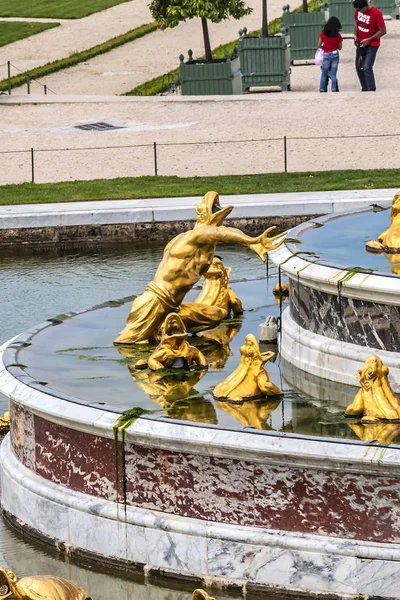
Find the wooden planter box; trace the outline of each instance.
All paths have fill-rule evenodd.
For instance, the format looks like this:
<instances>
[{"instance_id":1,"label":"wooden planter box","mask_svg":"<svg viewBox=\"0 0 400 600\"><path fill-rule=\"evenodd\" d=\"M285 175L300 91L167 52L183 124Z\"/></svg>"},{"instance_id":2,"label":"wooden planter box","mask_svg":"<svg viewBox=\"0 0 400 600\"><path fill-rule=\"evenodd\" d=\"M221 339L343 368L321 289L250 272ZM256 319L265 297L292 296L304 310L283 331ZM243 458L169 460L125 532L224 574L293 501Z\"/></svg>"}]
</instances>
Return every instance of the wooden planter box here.
<instances>
[{"instance_id":1,"label":"wooden planter box","mask_svg":"<svg viewBox=\"0 0 400 600\"><path fill-rule=\"evenodd\" d=\"M239 58L235 57L213 60L211 63L204 60L192 60L192 52L190 49L189 54L189 60L184 63L184 56L180 54L180 77L181 91L182 95L228 95L241 94L240 69L240 63Z\"/></svg>"},{"instance_id":2,"label":"wooden planter box","mask_svg":"<svg viewBox=\"0 0 400 600\"><path fill-rule=\"evenodd\" d=\"M282 24L289 29L290 41L290 48L291 62L297 61L314 60L319 35L328 16L326 5L322 5L319 11L306 13L300 12L290 12L290 6L286 4L283 8Z\"/></svg>"},{"instance_id":3,"label":"wooden planter box","mask_svg":"<svg viewBox=\"0 0 400 600\"><path fill-rule=\"evenodd\" d=\"M243 92L248 91L250 87L264 87L277 86L285 91L290 89L290 66L289 37L287 28L282 29L282 35L263 38L247 36L247 29L245 28L239 32L240 36L239 41L239 51L242 79L241 78Z\"/></svg>"},{"instance_id":4,"label":"wooden planter box","mask_svg":"<svg viewBox=\"0 0 400 600\"><path fill-rule=\"evenodd\" d=\"M349 34L350 33L354 33L354 28L355 24L354 15L355 11L352 0L329 0L329 17L334 16L338 18L342 25L341 33Z\"/></svg>"}]
</instances>

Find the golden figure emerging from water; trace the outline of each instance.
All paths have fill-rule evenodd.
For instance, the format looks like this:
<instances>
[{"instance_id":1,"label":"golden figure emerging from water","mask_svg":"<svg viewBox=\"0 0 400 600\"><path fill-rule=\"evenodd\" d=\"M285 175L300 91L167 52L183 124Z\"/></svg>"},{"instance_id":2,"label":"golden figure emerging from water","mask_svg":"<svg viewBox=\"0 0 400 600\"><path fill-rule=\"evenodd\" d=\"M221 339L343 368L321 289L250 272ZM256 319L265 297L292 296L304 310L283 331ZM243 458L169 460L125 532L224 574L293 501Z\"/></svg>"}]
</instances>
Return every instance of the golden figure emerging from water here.
<instances>
[{"instance_id":1,"label":"golden figure emerging from water","mask_svg":"<svg viewBox=\"0 0 400 600\"><path fill-rule=\"evenodd\" d=\"M15 573L0 567L0 600L4 599L17 600L91 600L85 590L73 582L52 576L38 576L26 577L18 581Z\"/></svg>"},{"instance_id":2,"label":"golden figure emerging from water","mask_svg":"<svg viewBox=\"0 0 400 600\"><path fill-rule=\"evenodd\" d=\"M248 334L245 339L245 343L240 349L241 356L239 365L234 372L223 381L216 386L213 393L215 398L225 398L237 401L258 398L263 396L282 395L283 393L277 386L270 382L268 375L263 365L274 356L274 352L261 353L256 339L253 334Z\"/></svg>"},{"instance_id":3,"label":"golden figure emerging from water","mask_svg":"<svg viewBox=\"0 0 400 600\"><path fill-rule=\"evenodd\" d=\"M382 360L377 356L373 355L366 360L362 369L357 372L357 376L361 384L361 388L357 394L353 402L345 411L345 415L349 417L362 417L362 422L372 423L381 420L392 421L396 421L400 420L400 403L391 388L388 379L389 369L383 365Z\"/></svg>"},{"instance_id":4,"label":"golden figure emerging from water","mask_svg":"<svg viewBox=\"0 0 400 600\"><path fill-rule=\"evenodd\" d=\"M237 229L223 226L223 220L232 211L232 206L220 209L218 193L209 191L196 208L197 218L195 228L177 236L166 245L163 257L153 280L146 288L145 292L133 302L124 330L120 333L115 341L116 344L132 344L156 339L158 330L168 313L181 311L181 316L188 331L195 332L215 327L224 319L224 309L196 302L183 303L185 296L209 269L213 259L216 245L220 243L237 243L247 246L264 261L268 251L279 246L278 238L283 238L284 234L268 237L269 232L275 227L268 228L261 236L253 238L246 235Z\"/></svg>"},{"instance_id":5,"label":"golden figure emerging from water","mask_svg":"<svg viewBox=\"0 0 400 600\"><path fill-rule=\"evenodd\" d=\"M219 257L214 256L210 267L204 276L204 282L202 290L194 302L204 304L221 308L225 314L224 319L232 314L237 315L243 313L243 306L240 300L229 285L229 279L232 269L224 266L222 261Z\"/></svg>"},{"instance_id":6,"label":"golden figure emerging from water","mask_svg":"<svg viewBox=\"0 0 400 600\"><path fill-rule=\"evenodd\" d=\"M379 253L381 252L386 253L400 253L400 192L395 194L392 202L391 219L391 223L390 227L380 234L377 240L367 242L366 247L368 251Z\"/></svg>"},{"instance_id":7,"label":"golden figure emerging from water","mask_svg":"<svg viewBox=\"0 0 400 600\"><path fill-rule=\"evenodd\" d=\"M161 339L160 343L148 360L148 367L154 371L171 367L180 368L189 368L195 364L203 368L207 368L207 362L203 354L196 348L187 342L188 335L182 320L178 314L172 313L166 317L161 329Z\"/></svg>"}]
</instances>

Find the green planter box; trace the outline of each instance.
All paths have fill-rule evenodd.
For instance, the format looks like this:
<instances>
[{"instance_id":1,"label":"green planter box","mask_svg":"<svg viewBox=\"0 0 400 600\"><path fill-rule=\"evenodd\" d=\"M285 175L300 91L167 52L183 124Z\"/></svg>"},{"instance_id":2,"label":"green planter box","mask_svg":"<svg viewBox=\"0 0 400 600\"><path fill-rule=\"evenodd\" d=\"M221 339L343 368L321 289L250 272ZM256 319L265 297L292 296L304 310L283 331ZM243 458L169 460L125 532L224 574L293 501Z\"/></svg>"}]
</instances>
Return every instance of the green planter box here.
<instances>
[{"instance_id":1,"label":"green planter box","mask_svg":"<svg viewBox=\"0 0 400 600\"><path fill-rule=\"evenodd\" d=\"M352 0L329 0L329 17L334 16L338 18L342 24L342 28L341 33L354 33L354 28L355 24L354 15L355 11Z\"/></svg>"},{"instance_id":2,"label":"green planter box","mask_svg":"<svg viewBox=\"0 0 400 600\"><path fill-rule=\"evenodd\" d=\"M239 53L242 77L241 79L243 92L247 92L250 87L262 87L277 86L284 90L290 90L290 61L289 40L288 29L282 28L282 35L263 38L247 36L247 29L245 28L239 32L240 36L239 41Z\"/></svg>"},{"instance_id":3,"label":"green planter box","mask_svg":"<svg viewBox=\"0 0 400 600\"><path fill-rule=\"evenodd\" d=\"M371 4L377 8L386 16L390 16L394 19L399 19L400 10L399 9L399 4L398 0L371 0Z\"/></svg>"},{"instance_id":4,"label":"green planter box","mask_svg":"<svg viewBox=\"0 0 400 600\"><path fill-rule=\"evenodd\" d=\"M290 41L290 48L291 62L298 61L310 60L314 59L318 42L318 38L321 31L327 18L326 4L318 11L306 13L300 12L290 12L290 6L286 4L283 8L282 24L289 29Z\"/></svg>"},{"instance_id":5,"label":"green planter box","mask_svg":"<svg viewBox=\"0 0 400 600\"><path fill-rule=\"evenodd\" d=\"M180 77L181 91L182 95L232 95L241 94L240 67L240 62L238 57L234 57L223 59L217 59L210 62L203 60L192 60L192 50L189 50L189 60L184 63L184 56L180 54Z\"/></svg>"}]
</instances>

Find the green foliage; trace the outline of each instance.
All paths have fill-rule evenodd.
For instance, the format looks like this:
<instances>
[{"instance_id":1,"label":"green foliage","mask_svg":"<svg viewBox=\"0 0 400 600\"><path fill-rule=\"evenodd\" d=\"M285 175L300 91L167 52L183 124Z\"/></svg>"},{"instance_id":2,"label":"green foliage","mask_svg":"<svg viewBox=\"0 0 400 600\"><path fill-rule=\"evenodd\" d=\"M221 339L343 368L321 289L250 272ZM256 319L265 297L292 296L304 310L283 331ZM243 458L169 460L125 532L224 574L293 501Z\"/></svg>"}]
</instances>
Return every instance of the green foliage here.
<instances>
[{"instance_id":1,"label":"green foliage","mask_svg":"<svg viewBox=\"0 0 400 600\"><path fill-rule=\"evenodd\" d=\"M42 32L43 31L59 26L59 23L47 23L25 22L0 22L0 47L25 38Z\"/></svg>"},{"instance_id":2,"label":"green foliage","mask_svg":"<svg viewBox=\"0 0 400 600\"><path fill-rule=\"evenodd\" d=\"M162 29L176 26L182 21L194 18L203 18L215 23L218 23L228 18L239 19L251 13L252 9L245 4L244 0L152 0L149 6L152 16L159 24Z\"/></svg>"},{"instance_id":3,"label":"green foliage","mask_svg":"<svg viewBox=\"0 0 400 600\"><path fill-rule=\"evenodd\" d=\"M130 0L0 0L0 17L22 17L45 18L53 18L76 19L84 17L93 13L101 11Z\"/></svg>"},{"instance_id":4,"label":"green foliage","mask_svg":"<svg viewBox=\"0 0 400 600\"><path fill-rule=\"evenodd\" d=\"M103 43L83 51L75 53L66 58L54 61L30 70L12 77L11 82L12 88L16 88L26 83L27 74L32 79L38 79L58 71L72 67L82 62L85 62L96 56L106 53L124 44L135 40L155 31L158 27L156 23L148 23L140 26L121 35L115 37ZM0 80L0 91L4 91L8 89L8 83L7 79Z\"/></svg>"},{"instance_id":5,"label":"green foliage","mask_svg":"<svg viewBox=\"0 0 400 600\"><path fill-rule=\"evenodd\" d=\"M105 180L82 181L40 184L21 184L0 186L0 205L32 204L98 200L201 196L210 189L216 189L222 194L230 195L252 193L300 192L384 188L400 188L400 169L370 170L359 170L289 173L181 178L173 176L167 177L160 176L154 177L121 178Z\"/></svg>"}]
</instances>

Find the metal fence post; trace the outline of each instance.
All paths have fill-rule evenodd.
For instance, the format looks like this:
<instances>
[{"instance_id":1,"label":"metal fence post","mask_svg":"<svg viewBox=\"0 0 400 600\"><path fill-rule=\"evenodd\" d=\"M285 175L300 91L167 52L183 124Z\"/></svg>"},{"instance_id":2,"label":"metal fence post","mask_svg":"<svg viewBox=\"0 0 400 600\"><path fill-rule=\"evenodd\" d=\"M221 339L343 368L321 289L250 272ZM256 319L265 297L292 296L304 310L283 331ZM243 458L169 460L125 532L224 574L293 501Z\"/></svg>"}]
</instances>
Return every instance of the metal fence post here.
<instances>
[{"instance_id":1,"label":"metal fence post","mask_svg":"<svg viewBox=\"0 0 400 600\"><path fill-rule=\"evenodd\" d=\"M47 95L47 85L44 85L44 94Z\"/></svg>"},{"instance_id":2,"label":"metal fence post","mask_svg":"<svg viewBox=\"0 0 400 600\"><path fill-rule=\"evenodd\" d=\"M34 150L35 149L31 148L31 183L35 183L35 176L34 159Z\"/></svg>"},{"instance_id":3,"label":"metal fence post","mask_svg":"<svg viewBox=\"0 0 400 600\"><path fill-rule=\"evenodd\" d=\"M7 71L8 89L8 94L11 95L11 89L12 91L11 84L11 64L9 60L7 63Z\"/></svg>"},{"instance_id":4,"label":"metal fence post","mask_svg":"<svg viewBox=\"0 0 400 600\"><path fill-rule=\"evenodd\" d=\"M284 143L284 171L286 174L287 170L287 139L286 134L283 139Z\"/></svg>"},{"instance_id":5,"label":"metal fence post","mask_svg":"<svg viewBox=\"0 0 400 600\"><path fill-rule=\"evenodd\" d=\"M153 146L154 150L154 166L155 176L159 175L158 174L158 169L157 152L157 146L155 141Z\"/></svg>"},{"instance_id":6,"label":"metal fence post","mask_svg":"<svg viewBox=\"0 0 400 600\"><path fill-rule=\"evenodd\" d=\"M26 80L27 86L27 94L30 94L30 77L28 73Z\"/></svg>"}]
</instances>

